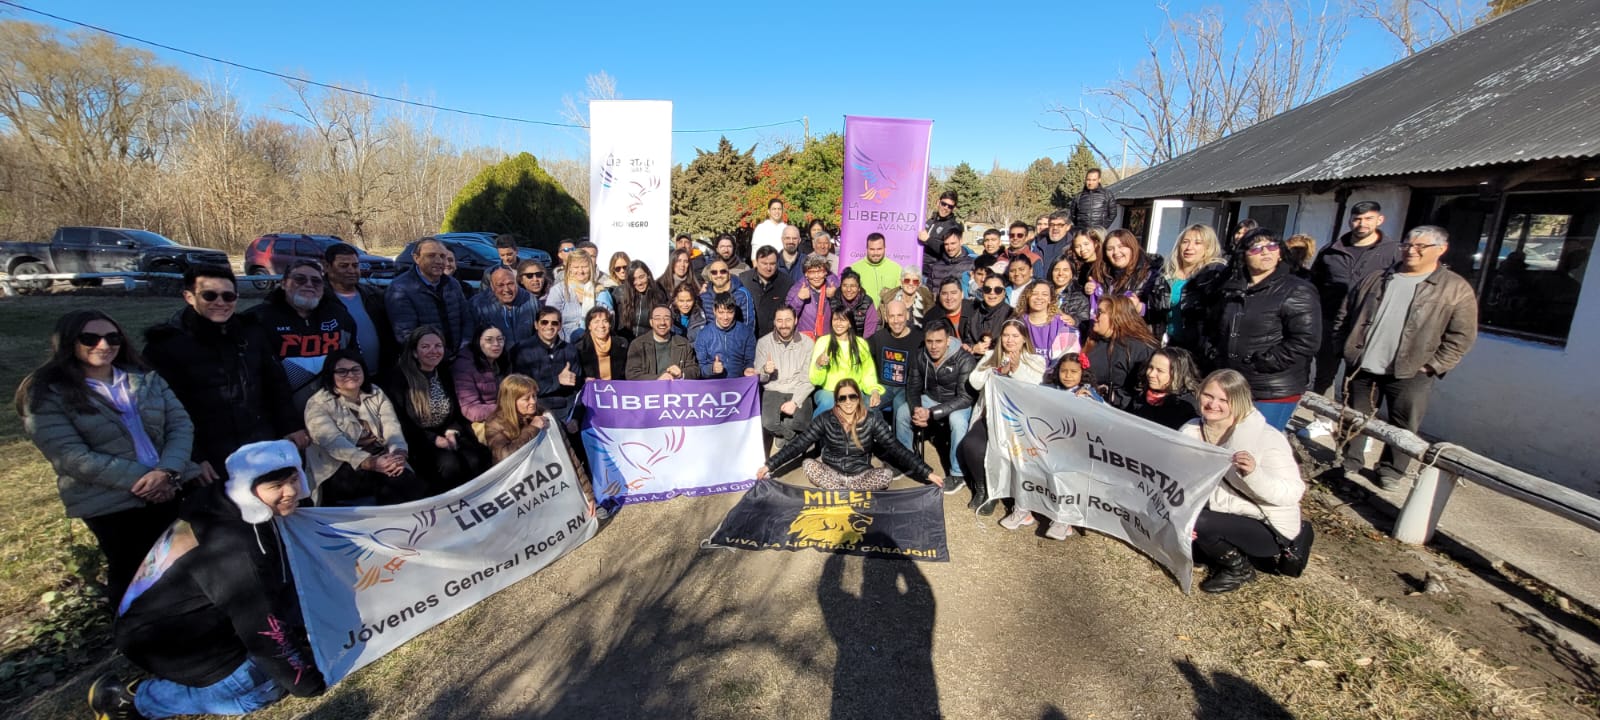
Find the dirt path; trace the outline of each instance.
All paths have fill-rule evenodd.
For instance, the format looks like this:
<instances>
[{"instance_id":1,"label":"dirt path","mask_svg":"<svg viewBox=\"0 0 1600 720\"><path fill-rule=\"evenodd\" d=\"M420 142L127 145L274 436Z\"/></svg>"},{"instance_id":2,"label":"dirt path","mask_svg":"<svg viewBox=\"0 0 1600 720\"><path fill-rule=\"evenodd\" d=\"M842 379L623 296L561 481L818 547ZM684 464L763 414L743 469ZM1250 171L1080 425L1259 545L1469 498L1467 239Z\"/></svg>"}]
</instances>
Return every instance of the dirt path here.
<instances>
[{"instance_id":1,"label":"dirt path","mask_svg":"<svg viewBox=\"0 0 1600 720\"><path fill-rule=\"evenodd\" d=\"M592 541L555 565L433 630L314 700L289 700L261 715L268 718L922 718L985 718L1584 717L1565 703L1544 702L1503 682L1492 658L1465 653L1437 629L1417 623L1333 574L1345 546L1331 542L1301 580L1268 578L1228 597L1183 596L1165 573L1120 542L1096 535L1058 544L1030 529L1012 534L964 510L965 493L946 502L951 563L915 563L818 554L698 549L738 495L679 500L625 509ZM87 678L80 678L29 709L35 718L77 714Z\"/></svg>"}]
</instances>

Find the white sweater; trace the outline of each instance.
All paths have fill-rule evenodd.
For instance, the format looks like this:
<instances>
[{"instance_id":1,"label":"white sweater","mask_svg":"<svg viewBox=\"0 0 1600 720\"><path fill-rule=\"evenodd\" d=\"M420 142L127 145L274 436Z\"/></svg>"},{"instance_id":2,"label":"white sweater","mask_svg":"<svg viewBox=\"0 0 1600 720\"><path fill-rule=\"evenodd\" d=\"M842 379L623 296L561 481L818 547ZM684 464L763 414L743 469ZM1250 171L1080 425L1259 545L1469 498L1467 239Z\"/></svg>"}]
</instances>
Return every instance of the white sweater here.
<instances>
[{"instance_id":1,"label":"white sweater","mask_svg":"<svg viewBox=\"0 0 1600 720\"><path fill-rule=\"evenodd\" d=\"M1306 487L1285 435L1269 426L1260 412L1253 409L1233 430L1227 441L1219 446L1232 452L1247 451L1255 458L1256 470L1242 477L1232 466L1210 497L1208 507L1214 511L1267 520L1286 538L1294 539L1300 530L1301 516L1299 504ZM1180 430L1185 434L1203 441L1202 420L1197 418L1184 425Z\"/></svg>"}]
</instances>

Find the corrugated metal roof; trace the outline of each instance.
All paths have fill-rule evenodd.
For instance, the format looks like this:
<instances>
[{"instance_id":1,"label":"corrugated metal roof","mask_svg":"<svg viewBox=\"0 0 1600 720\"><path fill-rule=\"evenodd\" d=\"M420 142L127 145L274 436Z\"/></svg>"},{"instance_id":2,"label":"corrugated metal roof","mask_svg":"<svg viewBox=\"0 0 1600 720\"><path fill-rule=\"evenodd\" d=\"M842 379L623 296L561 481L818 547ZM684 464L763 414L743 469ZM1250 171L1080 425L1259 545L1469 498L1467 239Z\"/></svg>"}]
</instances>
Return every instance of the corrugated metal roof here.
<instances>
[{"instance_id":1,"label":"corrugated metal roof","mask_svg":"<svg viewBox=\"0 0 1600 720\"><path fill-rule=\"evenodd\" d=\"M1225 192L1314 181L1414 174L1493 164L1600 155L1600 0L1539 0L1502 17L1469 30L1313 101L1137 174L1114 186L1118 198L1139 199Z\"/></svg>"}]
</instances>

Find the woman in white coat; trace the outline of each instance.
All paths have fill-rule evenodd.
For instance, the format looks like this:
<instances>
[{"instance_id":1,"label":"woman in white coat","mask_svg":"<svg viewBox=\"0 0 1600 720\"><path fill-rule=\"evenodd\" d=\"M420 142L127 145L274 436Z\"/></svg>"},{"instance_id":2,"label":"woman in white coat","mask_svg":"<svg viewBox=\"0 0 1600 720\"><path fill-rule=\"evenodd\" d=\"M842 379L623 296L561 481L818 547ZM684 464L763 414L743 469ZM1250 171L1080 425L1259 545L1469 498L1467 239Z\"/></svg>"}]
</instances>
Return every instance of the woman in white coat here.
<instances>
[{"instance_id":1,"label":"woman in white coat","mask_svg":"<svg viewBox=\"0 0 1600 720\"><path fill-rule=\"evenodd\" d=\"M956 453L973 495L967 506L985 516L993 514L993 507L988 497L985 459L989 443L986 420L983 416L986 389L989 379L996 375L1007 377L1029 384L1041 384L1045 369L1045 363L1032 344L1029 334L1020 320L1013 319L1003 322L996 346L981 357L969 378L969 384L978 391L967 435L958 442ZM1027 522L1017 525L1006 525L1008 530L1032 523L1031 514L1027 514ZM1015 512L1006 517L1010 521Z\"/></svg>"},{"instance_id":2,"label":"woman in white coat","mask_svg":"<svg viewBox=\"0 0 1600 720\"><path fill-rule=\"evenodd\" d=\"M1193 545L1210 559L1215 568L1200 588L1209 593L1227 593L1255 579L1256 575L1250 557L1273 558L1280 553L1279 537L1292 542L1301 531L1300 502L1306 487L1285 435L1269 426L1260 412L1254 409L1247 380L1235 370L1215 370L1202 382L1199 403L1201 417L1184 424L1180 432L1233 452L1232 465L1198 517Z\"/></svg>"}]
</instances>

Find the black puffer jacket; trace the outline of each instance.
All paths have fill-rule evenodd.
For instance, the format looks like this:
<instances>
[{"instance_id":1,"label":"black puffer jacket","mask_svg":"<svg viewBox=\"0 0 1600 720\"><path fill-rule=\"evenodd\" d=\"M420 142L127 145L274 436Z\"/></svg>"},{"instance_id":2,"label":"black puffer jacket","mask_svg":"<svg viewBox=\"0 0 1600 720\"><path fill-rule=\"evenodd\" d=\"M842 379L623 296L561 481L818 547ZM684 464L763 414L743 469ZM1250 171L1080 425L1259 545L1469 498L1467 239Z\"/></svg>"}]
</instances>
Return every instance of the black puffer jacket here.
<instances>
[{"instance_id":1,"label":"black puffer jacket","mask_svg":"<svg viewBox=\"0 0 1600 720\"><path fill-rule=\"evenodd\" d=\"M1074 198L1071 204L1072 223L1078 227L1095 227L1108 228L1117 217L1118 207L1114 193L1103 186L1094 190L1085 189Z\"/></svg>"},{"instance_id":2,"label":"black puffer jacket","mask_svg":"<svg viewBox=\"0 0 1600 720\"><path fill-rule=\"evenodd\" d=\"M913 409L921 407L924 395L938 403L929 411L933 420L942 420L953 412L972 407L975 395L967 381L977 362L977 358L964 349L957 348L952 351L948 350L943 363L936 365L925 349L914 351L906 387L906 403Z\"/></svg>"},{"instance_id":3,"label":"black puffer jacket","mask_svg":"<svg viewBox=\"0 0 1600 720\"><path fill-rule=\"evenodd\" d=\"M1014 316L1015 310L1009 305L1001 303L992 307L982 302L976 302L970 312L963 313L958 333L962 344L968 346L978 344L984 335L990 335L997 343L1003 323Z\"/></svg>"},{"instance_id":4,"label":"black puffer jacket","mask_svg":"<svg viewBox=\"0 0 1600 720\"><path fill-rule=\"evenodd\" d=\"M960 230L964 232L964 226L953 212L949 217L941 219L936 210L925 220L925 228L930 235L924 243L924 266L937 257L944 255L943 244L946 237L952 230Z\"/></svg>"},{"instance_id":5,"label":"black puffer jacket","mask_svg":"<svg viewBox=\"0 0 1600 720\"><path fill-rule=\"evenodd\" d=\"M1246 275L1237 272L1223 284L1202 331L1202 361L1212 370L1226 368L1237 370L1249 381L1253 397L1259 400L1293 397L1302 394L1308 385L1310 364L1323 339L1317 291L1310 283L1295 276L1289 264L1284 263L1260 283L1251 286Z\"/></svg>"},{"instance_id":6,"label":"black puffer jacket","mask_svg":"<svg viewBox=\"0 0 1600 720\"><path fill-rule=\"evenodd\" d=\"M1217 300L1217 296L1229 277L1228 266L1223 262L1215 262L1196 271L1183 286L1177 306L1169 309L1169 313L1179 313L1182 317L1178 336L1168 338L1168 344L1188 350L1198 355L1201 343L1200 335L1204 325L1207 311Z\"/></svg>"},{"instance_id":7,"label":"black puffer jacket","mask_svg":"<svg viewBox=\"0 0 1600 720\"><path fill-rule=\"evenodd\" d=\"M1144 369L1156 348L1136 340L1106 341L1097 337L1089 342L1086 352L1090 361L1089 369L1095 379L1096 386L1106 403L1125 410L1131 405L1133 397L1144 380Z\"/></svg>"},{"instance_id":8,"label":"black puffer jacket","mask_svg":"<svg viewBox=\"0 0 1600 720\"><path fill-rule=\"evenodd\" d=\"M892 430L881 418L878 412L867 412L866 420L857 427L858 444L846 433L834 411L827 411L814 419L805 430L785 445L768 460L768 467L775 474L784 466L815 445L819 445L823 462L837 472L855 476L872 468L871 459L876 455L914 479L925 482L933 471L926 462L899 443Z\"/></svg>"},{"instance_id":9,"label":"black puffer jacket","mask_svg":"<svg viewBox=\"0 0 1600 720\"><path fill-rule=\"evenodd\" d=\"M222 473L227 456L245 443L279 438L303 428L303 417L292 407L290 386L276 356L270 334L250 316L237 314L221 325L205 319L187 305L167 322L146 330L145 360L164 378L195 424L194 461L209 462L214 470Z\"/></svg>"}]
</instances>

